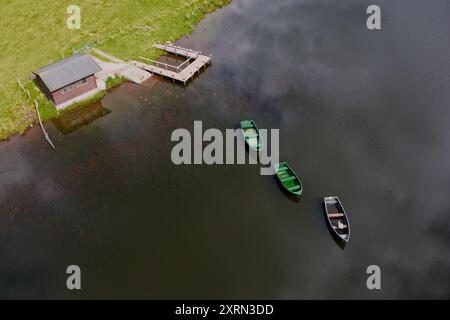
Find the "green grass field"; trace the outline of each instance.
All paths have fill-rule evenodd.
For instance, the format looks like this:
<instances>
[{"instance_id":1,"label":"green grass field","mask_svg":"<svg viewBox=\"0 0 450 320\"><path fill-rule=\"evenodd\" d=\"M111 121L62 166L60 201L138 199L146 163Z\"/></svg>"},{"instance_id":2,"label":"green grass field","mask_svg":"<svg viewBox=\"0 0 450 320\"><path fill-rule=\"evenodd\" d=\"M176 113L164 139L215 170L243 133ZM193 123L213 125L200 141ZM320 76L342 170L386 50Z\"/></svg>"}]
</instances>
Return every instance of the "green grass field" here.
<instances>
[{"instance_id":1,"label":"green grass field","mask_svg":"<svg viewBox=\"0 0 450 320\"><path fill-rule=\"evenodd\" d=\"M19 78L33 97L40 101L40 112L45 120L58 115L55 108L46 101L31 81L27 81L32 72L48 64L60 60L63 54L70 55L73 49L81 48L87 43L98 40L98 48L125 60L144 55L155 59L159 53L150 46L157 41L173 41L190 32L195 24L207 13L226 4L231 0L122 0L118 1L104 0L53 0L40 1L26 0L4 0L1 5L0 16L0 29L2 33L0 40L0 140L17 133L23 133L36 119L32 102L16 82ZM67 28L66 21L69 16L66 12L67 7L76 3L81 9L81 30L71 30Z\"/></svg>"}]
</instances>

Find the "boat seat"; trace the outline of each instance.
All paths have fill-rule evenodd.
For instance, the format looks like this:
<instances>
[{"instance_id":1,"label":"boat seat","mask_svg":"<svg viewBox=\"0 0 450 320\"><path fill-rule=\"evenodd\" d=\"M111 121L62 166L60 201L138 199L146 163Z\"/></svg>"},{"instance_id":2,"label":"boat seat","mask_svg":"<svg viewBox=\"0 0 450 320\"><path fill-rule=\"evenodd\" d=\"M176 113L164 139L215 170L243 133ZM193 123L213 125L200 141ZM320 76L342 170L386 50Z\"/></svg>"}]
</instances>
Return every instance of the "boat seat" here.
<instances>
[{"instance_id":1,"label":"boat seat","mask_svg":"<svg viewBox=\"0 0 450 320\"><path fill-rule=\"evenodd\" d=\"M301 186L297 185L289 188L287 189L290 191L295 191L301 188L299 187Z\"/></svg>"},{"instance_id":2,"label":"boat seat","mask_svg":"<svg viewBox=\"0 0 450 320\"><path fill-rule=\"evenodd\" d=\"M278 172L282 172L288 170L288 167L280 167L282 168L278 168L277 171Z\"/></svg>"},{"instance_id":3,"label":"boat seat","mask_svg":"<svg viewBox=\"0 0 450 320\"><path fill-rule=\"evenodd\" d=\"M344 217L344 214L340 213L332 213L327 215L330 217L328 218L335 219L339 218Z\"/></svg>"},{"instance_id":4,"label":"boat seat","mask_svg":"<svg viewBox=\"0 0 450 320\"><path fill-rule=\"evenodd\" d=\"M342 230L347 229L348 226L344 224L343 224L339 226L341 227L340 228L337 226L333 226L333 230L334 229Z\"/></svg>"},{"instance_id":5,"label":"boat seat","mask_svg":"<svg viewBox=\"0 0 450 320\"><path fill-rule=\"evenodd\" d=\"M258 137L258 134L254 133L255 134L246 134L246 138L254 138Z\"/></svg>"},{"instance_id":6,"label":"boat seat","mask_svg":"<svg viewBox=\"0 0 450 320\"><path fill-rule=\"evenodd\" d=\"M290 176L290 177L282 179L281 180L282 183L291 181L296 179L296 177L294 176Z\"/></svg>"}]
</instances>

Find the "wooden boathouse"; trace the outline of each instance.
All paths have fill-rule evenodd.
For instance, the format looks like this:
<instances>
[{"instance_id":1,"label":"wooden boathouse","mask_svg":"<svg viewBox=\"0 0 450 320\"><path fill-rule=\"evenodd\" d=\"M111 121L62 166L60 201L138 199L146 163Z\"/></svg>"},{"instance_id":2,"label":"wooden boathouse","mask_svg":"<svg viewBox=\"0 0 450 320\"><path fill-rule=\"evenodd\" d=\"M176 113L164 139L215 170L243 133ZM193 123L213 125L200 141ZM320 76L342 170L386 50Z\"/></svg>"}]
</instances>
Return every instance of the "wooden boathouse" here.
<instances>
[{"instance_id":1,"label":"wooden boathouse","mask_svg":"<svg viewBox=\"0 0 450 320\"><path fill-rule=\"evenodd\" d=\"M46 97L54 103L58 107L74 99L98 92L95 74L103 69L87 54L76 54L70 57L49 65L39 70L34 72L35 79L39 87Z\"/></svg>"}]
</instances>

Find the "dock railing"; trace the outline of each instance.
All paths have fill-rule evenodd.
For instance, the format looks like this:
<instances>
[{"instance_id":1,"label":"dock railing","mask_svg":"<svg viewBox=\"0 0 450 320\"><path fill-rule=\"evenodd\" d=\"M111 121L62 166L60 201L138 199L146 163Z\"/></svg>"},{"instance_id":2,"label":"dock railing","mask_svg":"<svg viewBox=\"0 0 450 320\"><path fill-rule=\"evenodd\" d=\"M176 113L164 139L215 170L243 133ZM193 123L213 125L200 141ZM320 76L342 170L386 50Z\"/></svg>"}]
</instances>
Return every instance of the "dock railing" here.
<instances>
[{"instance_id":1,"label":"dock railing","mask_svg":"<svg viewBox=\"0 0 450 320\"><path fill-rule=\"evenodd\" d=\"M189 63L192 58L188 58L188 59L178 66L171 65L169 64L154 60L139 56L139 59L147 61L153 63L155 66L163 69L177 72L177 73L183 70L184 66Z\"/></svg>"},{"instance_id":2,"label":"dock railing","mask_svg":"<svg viewBox=\"0 0 450 320\"><path fill-rule=\"evenodd\" d=\"M139 59L147 61L152 63L157 67L167 70L172 69L178 72L180 71L178 67L173 66L169 64L164 63L159 61L154 60L139 56Z\"/></svg>"},{"instance_id":3,"label":"dock railing","mask_svg":"<svg viewBox=\"0 0 450 320\"><path fill-rule=\"evenodd\" d=\"M189 64L189 63L192 59L192 57L189 57L189 58L177 67L178 68L181 70L182 70L185 64Z\"/></svg>"}]
</instances>

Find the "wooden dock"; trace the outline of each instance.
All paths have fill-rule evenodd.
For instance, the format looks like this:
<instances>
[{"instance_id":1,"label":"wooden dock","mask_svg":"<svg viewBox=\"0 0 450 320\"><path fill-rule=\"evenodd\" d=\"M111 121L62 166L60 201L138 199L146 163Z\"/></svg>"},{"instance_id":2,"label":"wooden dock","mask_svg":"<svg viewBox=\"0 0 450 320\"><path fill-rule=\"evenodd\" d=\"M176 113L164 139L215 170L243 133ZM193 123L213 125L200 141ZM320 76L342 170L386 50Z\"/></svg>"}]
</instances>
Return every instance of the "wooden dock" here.
<instances>
[{"instance_id":1,"label":"wooden dock","mask_svg":"<svg viewBox=\"0 0 450 320\"><path fill-rule=\"evenodd\" d=\"M172 54L186 58L185 62L178 66L171 65L157 61L153 61L142 57L139 58L154 64L149 64L138 61L131 61L134 65L142 69L161 76L184 84L184 85L209 64L211 64L211 57L204 55L199 52L170 44L154 44L153 46L166 52Z\"/></svg>"}]
</instances>

